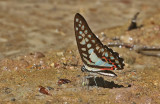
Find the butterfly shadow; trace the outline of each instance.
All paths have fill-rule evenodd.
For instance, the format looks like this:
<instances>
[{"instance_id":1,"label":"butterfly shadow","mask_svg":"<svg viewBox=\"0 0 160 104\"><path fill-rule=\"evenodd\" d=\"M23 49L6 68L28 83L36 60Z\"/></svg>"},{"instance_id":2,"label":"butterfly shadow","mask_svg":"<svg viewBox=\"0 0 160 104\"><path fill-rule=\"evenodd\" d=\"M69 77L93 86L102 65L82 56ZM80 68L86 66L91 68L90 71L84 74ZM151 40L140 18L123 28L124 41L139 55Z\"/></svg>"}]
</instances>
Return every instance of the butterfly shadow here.
<instances>
[{"instance_id":1,"label":"butterfly shadow","mask_svg":"<svg viewBox=\"0 0 160 104\"><path fill-rule=\"evenodd\" d=\"M88 82L88 86L95 86L105 88L111 88L109 89L116 88L126 88L126 87L122 85L116 84L112 81L110 82L103 79L105 78L101 77L96 77L94 80L94 77L90 77L92 78L87 78L89 83ZM128 87L131 87L131 85L128 85Z\"/></svg>"}]
</instances>

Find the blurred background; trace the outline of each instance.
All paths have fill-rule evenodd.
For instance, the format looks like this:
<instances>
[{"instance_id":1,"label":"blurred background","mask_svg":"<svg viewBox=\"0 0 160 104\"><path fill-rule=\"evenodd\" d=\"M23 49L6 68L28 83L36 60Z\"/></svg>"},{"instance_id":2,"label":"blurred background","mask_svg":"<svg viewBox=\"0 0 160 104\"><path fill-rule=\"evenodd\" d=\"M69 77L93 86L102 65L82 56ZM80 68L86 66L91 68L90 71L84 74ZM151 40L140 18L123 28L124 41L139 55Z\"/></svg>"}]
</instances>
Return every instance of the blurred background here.
<instances>
[{"instance_id":1,"label":"blurred background","mask_svg":"<svg viewBox=\"0 0 160 104\"><path fill-rule=\"evenodd\" d=\"M0 3L0 57L1 59L5 57L11 56L15 56L21 54L23 54L34 51L41 51L50 49L55 50L63 50L76 45L74 32L73 23L74 16L77 12L82 14L84 16L93 32L96 33L103 31L103 29L110 28L118 26L122 26L131 20L135 13L140 12L138 22L141 23L147 18L149 18L153 15L160 12L160 5L159 0L100 0L91 0L93 1L87 0L1 0Z\"/></svg>"},{"instance_id":2,"label":"blurred background","mask_svg":"<svg viewBox=\"0 0 160 104\"><path fill-rule=\"evenodd\" d=\"M160 0L0 0L0 78L0 103L3 104L47 104L160 104L160 46ZM89 83L94 81L88 80L88 85L84 79L87 74L82 73L81 70L82 62L77 48L74 30L74 17L76 13L80 13L85 18L93 32L98 35L103 44L108 45L110 43L125 43L115 47L110 46L114 51L119 53L124 60L125 66L123 71L114 71L118 76L113 78L111 77L98 77L102 80L95 80L100 84L98 85ZM127 30L130 25L132 19L137 12L140 12L137 18L137 26L143 25L143 27L128 31ZM151 50L146 51L146 47Z\"/></svg>"}]
</instances>

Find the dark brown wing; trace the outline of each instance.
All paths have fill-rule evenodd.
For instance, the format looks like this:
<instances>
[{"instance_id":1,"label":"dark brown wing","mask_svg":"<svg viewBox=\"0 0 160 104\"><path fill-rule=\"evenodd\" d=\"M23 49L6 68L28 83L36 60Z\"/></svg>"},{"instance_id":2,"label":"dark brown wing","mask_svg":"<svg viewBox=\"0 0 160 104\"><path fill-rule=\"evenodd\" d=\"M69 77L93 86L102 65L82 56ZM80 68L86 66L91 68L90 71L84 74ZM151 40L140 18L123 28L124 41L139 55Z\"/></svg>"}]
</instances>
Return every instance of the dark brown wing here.
<instances>
[{"instance_id":1,"label":"dark brown wing","mask_svg":"<svg viewBox=\"0 0 160 104\"><path fill-rule=\"evenodd\" d=\"M90 66L88 67L101 68L106 68L119 69L123 69L124 64L123 63L123 59L119 57L119 54L115 52L111 49L106 46L104 46L101 42L91 30L88 25L84 18L78 13L75 15L74 22L74 26L76 38L78 49L82 60L84 64Z\"/></svg>"}]
</instances>

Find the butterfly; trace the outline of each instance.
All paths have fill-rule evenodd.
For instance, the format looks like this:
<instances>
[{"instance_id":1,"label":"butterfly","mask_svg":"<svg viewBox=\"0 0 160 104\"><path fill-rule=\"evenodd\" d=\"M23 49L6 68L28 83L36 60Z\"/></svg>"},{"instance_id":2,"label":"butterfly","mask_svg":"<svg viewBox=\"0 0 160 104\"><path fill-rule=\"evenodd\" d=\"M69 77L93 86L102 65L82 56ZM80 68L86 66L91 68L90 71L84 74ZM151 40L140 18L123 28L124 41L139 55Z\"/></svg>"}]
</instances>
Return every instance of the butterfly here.
<instances>
[{"instance_id":1,"label":"butterfly","mask_svg":"<svg viewBox=\"0 0 160 104\"><path fill-rule=\"evenodd\" d=\"M84 64L81 69L83 71L91 72L96 73L107 76L113 76L111 77L118 76L111 70L122 70L124 67L124 62L123 58L120 58L118 53L113 51L113 50L105 45L104 46L101 42L93 32L92 32L83 16L78 13L75 15L74 22L74 27L76 39L77 44L80 55L82 60Z\"/></svg>"}]
</instances>

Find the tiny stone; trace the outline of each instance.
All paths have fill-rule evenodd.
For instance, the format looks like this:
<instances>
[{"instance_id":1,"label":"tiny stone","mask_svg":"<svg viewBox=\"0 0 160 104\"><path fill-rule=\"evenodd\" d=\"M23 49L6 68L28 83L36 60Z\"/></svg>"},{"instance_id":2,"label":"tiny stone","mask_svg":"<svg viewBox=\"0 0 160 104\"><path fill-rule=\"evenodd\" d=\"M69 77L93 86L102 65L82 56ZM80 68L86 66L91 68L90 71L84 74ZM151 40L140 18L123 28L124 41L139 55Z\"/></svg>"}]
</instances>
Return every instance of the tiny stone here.
<instances>
[{"instance_id":1,"label":"tiny stone","mask_svg":"<svg viewBox=\"0 0 160 104\"><path fill-rule=\"evenodd\" d=\"M13 98L12 97L11 101L15 101L17 99Z\"/></svg>"},{"instance_id":2,"label":"tiny stone","mask_svg":"<svg viewBox=\"0 0 160 104\"><path fill-rule=\"evenodd\" d=\"M153 81L153 83L156 87L158 84L158 82L157 81Z\"/></svg>"},{"instance_id":3,"label":"tiny stone","mask_svg":"<svg viewBox=\"0 0 160 104\"><path fill-rule=\"evenodd\" d=\"M54 90L54 88L49 86L47 86L48 90Z\"/></svg>"},{"instance_id":4,"label":"tiny stone","mask_svg":"<svg viewBox=\"0 0 160 104\"><path fill-rule=\"evenodd\" d=\"M64 56L63 52L57 52L57 55L60 56Z\"/></svg>"},{"instance_id":5,"label":"tiny stone","mask_svg":"<svg viewBox=\"0 0 160 104\"><path fill-rule=\"evenodd\" d=\"M7 95L8 94L12 92L12 90L10 88L6 87L5 86L4 91Z\"/></svg>"},{"instance_id":6,"label":"tiny stone","mask_svg":"<svg viewBox=\"0 0 160 104\"><path fill-rule=\"evenodd\" d=\"M50 66L53 67L56 65L53 63L51 63Z\"/></svg>"},{"instance_id":7,"label":"tiny stone","mask_svg":"<svg viewBox=\"0 0 160 104\"><path fill-rule=\"evenodd\" d=\"M34 55L35 58L41 58L46 56L42 53L40 52L35 52Z\"/></svg>"},{"instance_id":8,"label":"tiny stone","mask_svg":"<svg viewBox=\"0 0 160 104\"><path fill-rule=\"evenodd\" d=\"M128 87L131 87L131 84L129 84Z\"/></svg>"},{"instance_id":9,"label":"tiny stone","mask_svg":"<svg viewBox=\"0 0 160 104\"><path fill-rule=\"evenodd\" d=\"M75 68L71 66L71 67L68 68L73 69Z\"/></svg>"}]
</instances>

